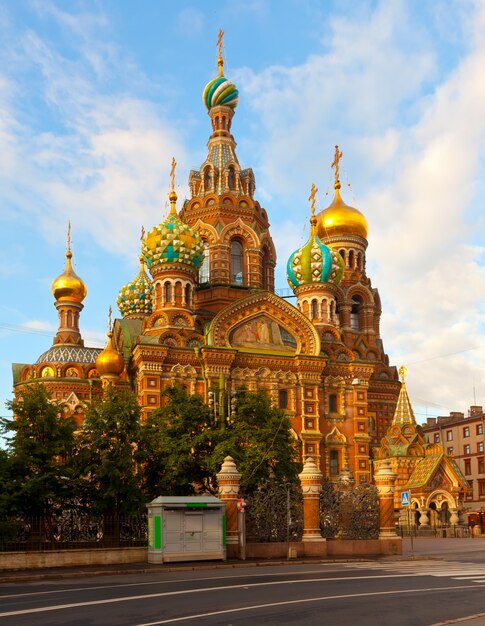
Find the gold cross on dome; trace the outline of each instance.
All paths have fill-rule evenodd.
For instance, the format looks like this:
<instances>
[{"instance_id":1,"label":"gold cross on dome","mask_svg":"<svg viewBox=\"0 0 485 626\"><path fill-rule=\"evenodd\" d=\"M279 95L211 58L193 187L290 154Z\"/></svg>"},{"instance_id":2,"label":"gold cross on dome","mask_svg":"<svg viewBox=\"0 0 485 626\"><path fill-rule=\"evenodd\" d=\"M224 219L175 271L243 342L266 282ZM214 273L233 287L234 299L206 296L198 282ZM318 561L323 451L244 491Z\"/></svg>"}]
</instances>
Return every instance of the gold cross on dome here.
<instances>
[{"instance_id":1,"label":"gold cross on dome","mask_svg":"<svg viewBox=\"0 0 485 626\"><path fill-rule=\"evenodd\" d=\"M174 191L174 179L175 175L176 161L174 156L172 159L172 165L170 174L171 180L171 191Z\"/></svg>"},{"instance_id":2,"label":"gold cross on dome","mask_svg":"<svg viewBox=\"0 0 485 626\"><path fill-rule=\"evenodd\" d=\"M331 165L331 169L335 169L335 183L339 183L339 162L343 155L342 151L339 151L338 145L336 145L335 148L334 160Z\"/></svg>"},{"instance_id":3,"label":"gold cross on dome","mask_svg":"<svg viewBox=\"0 0 485 626\"><path fill-rule=\"evenodd\" d=\"M315 210L316 194L318 191L314 183L312 183L310 195L308 199L311 203L311 210L313 216L315 214Z\"/></svg>"},{"instance_id":4,"label":"gold cross on dome","mask_svg":"<svg viewBox=\"0 0 485 626\"><path fill-rule=\"evenodd\" d=\"M222 54L223 52L223 42L224 32L221 27L219 30L217 42L218 54L218 70L219 76L223 76L223 68L224 62Z\"/></svg>"},{"instance_id":5,"label":"gold cross on dome","mask_svg":"<svg viewBox=\"0 0 485 626\"><path fill-rule=\"evenodd\" d=\"M68 223L67 242L67 251L70 252L71 250L71 226L70 219Z\"/></svg>"},{"instance_id":6,"label":"gold cross on dome","mask_svg":"<svg viewBox=\"0 0 485 626\"><path fill-rule=\"evenodd\" d=\"M219 57L222 57L223 44L224 32L222 28L219 29L219 30L217 42L218 53Z\"/></svg>"},{"instance_id":7,"label":"gold cross on dome","mask_svg":"<svg viewBox=\"0 0 485 626\"><path fill-rule=\"evenodd\" d=\"M111 304L109 308L108 321L108 332L111 332L112 328L112 309Z\"/></svg>"},{"instance_id":8,"label":"gold cross on dome","mask_svg":"<svg viewBox=\"0 0 485 626\"><path fill-rule=\"evenodd\" d=\"M401 378L402 383L405 383L405 377L407 373L407 369L405 366L401 366L399 369L399 374Z\"/></svg>"},{"instance_id":9,"label":"gold cross on dome","mask_svg":"<svg viewBox=\"0 0 485 626\"><path fill-rule=\"evenodd\" d=\"M142 242L145 236L145 230L143 224L141 228L141 234L140 239Z\"/></svg>"}]
</instances>

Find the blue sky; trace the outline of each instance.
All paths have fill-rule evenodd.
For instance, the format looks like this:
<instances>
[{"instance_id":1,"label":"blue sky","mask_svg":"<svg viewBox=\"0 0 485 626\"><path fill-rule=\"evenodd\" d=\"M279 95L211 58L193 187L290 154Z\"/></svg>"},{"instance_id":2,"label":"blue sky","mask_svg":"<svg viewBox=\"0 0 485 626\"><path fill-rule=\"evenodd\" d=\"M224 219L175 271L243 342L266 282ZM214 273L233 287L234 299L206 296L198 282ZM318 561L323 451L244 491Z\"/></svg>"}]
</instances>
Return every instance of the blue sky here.
<instances>
[{"instance_id":1,"label":"blue sky","mask_svg":"<svg viewBox=\"0 0 485 626\"><path fill-rule=\"evenodd\" d=\"M171 157L178 159L177 188L180 200L187 195L188 171L203 161L211 126L200 98L204 84L216 75L216 40L219 27L225 30L225 73L240 89L240 102L233 125L241 166L255 169L257 197L268 212L278 253L277 287L286 288L284 269L288 256L308 234L309 190L313 181L320 190L317 205L321 210L331 201L333 146L338 143L343 151L344 199L364 212L369 222L368 272L383 302L381 333L392 364L408 366L408 387L418 418L467 409L474 402L485 405L485 333L484 318L485 270L484 172L485 98L485 4L466 0L386 1L236 0L214 2L135 0L88 1L4 0L0 5L0 326L0 399L11 399L11 362L33 362L50 345L58 323L50 290L51 282L63 270L67 224L71 220L75 269L89 287L80 325L86 345L104 345L109 305L115 307L117 292L137 273L140 230L160 223L166 212Z\"/></svg>"}]
</instances>

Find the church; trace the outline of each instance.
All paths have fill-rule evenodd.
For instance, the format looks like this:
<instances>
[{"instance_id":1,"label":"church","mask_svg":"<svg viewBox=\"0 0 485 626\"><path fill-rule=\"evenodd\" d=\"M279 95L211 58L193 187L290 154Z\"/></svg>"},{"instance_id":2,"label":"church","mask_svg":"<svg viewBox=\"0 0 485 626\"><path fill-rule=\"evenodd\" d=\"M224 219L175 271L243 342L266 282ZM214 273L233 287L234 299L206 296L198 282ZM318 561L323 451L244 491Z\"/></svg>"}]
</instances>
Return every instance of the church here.
<instances>
[{"instance_id":1,"label":"church","mask_svg":"<svg viewBox=\"0 0 485 626\"><path fill-rule=\"evenodd\" d=\"M372 481L372 461L392 420L401 385L396 368L390 365L380 334L381 305L379 295L366 272L367 220L361 211L346 204L341 193L339 166L343 154L336 146L334 161L334 199L325 210L315 213L317 187L309 181L311 218L309 240L287 259L287 278L294 298L281 298L275 293L274 274L278 254L271 236L270 216L257 200L255 177L252 168L239 163L232 129L239 97L236 86L226 77L220 37L217 75L203 88L203 103L209 118L207 155L199 169L189 172L189 196L181 205L175 191L176 162L172 161L169 216L142 233L139 273L119 291L117 299L120 315L111 326L105 350L85 346L78 326L87 287L73 269L69 238L64 272L54 280L52 291L60 323L53 344L32 364L13 364L14 394L40 378L54 398L63 404L65 415L82 424L85 403L100 396L107 383L134 388L145 418L160 405L160 392L167 386L182 384L190 394L200 394L219 420L231 420L234 391L242 386L250 390L265 390L274 405L285 411L291 422L294 435L301 443L302 460L313 457L324 476L336 481L343 469L350 469L357 484Z\"/></svg>"}]
</instances>

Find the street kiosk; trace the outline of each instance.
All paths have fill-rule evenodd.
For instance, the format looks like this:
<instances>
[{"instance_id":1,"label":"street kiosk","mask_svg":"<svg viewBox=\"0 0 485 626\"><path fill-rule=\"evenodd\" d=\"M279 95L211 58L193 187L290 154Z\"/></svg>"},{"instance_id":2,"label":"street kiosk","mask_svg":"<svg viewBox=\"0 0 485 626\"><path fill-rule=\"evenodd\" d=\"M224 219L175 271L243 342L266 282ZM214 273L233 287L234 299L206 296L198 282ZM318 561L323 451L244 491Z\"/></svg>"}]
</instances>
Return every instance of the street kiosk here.
<instances>
[{"instance_id":1,"label":"street kiosk","mask_svg":"<svg viewBox=\"0 0 485 626\"><path fill-rule=\"evenodd\" d=\"M148 511L148 563L159 563L179 561L210 560L226 559L225 503L214 496L159 496L147 505Z\"/></svg>"}]
</instances>

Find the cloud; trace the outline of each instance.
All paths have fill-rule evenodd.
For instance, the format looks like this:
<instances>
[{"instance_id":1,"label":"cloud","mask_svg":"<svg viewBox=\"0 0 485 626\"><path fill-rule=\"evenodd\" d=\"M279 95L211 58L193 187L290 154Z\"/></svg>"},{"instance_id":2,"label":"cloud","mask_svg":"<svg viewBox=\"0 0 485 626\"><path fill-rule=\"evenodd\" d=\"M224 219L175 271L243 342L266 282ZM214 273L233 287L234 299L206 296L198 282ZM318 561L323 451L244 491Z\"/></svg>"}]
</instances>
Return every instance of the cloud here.
<instances>
[{"instance_id":1,"label":"cloud","mask_svg":"<svg viewBox=\"0 0 485 626\"><path fill-rule=\"evenodd\" d=\"M63 238L67 221L71 219L74 231L91 239L112 252L132 256L133 233L139 233L142 225L150 226L163 218L171 158L174 154L184 169L186 158L183 141L172 120L166 120L156 102L137 89L144 81L139 78L125 90L133 71L132 62L119 55L114 46L107 58L99 31L105 26L105 19L83 15L67 14L48 4L47 13L56 19L61 27L73 32L81 43L81 57L60 52L60 48L29 30L24 31L12 53L25 74L32 74L39 107L48 119L55 119L55 123L43 123L40 112L27 112L21 103L23 84L14 71L7 73L8 63L4 63L4 73L0 78L0 149L1 181L5 183L5 193L8 199L6 210L19 219L24 215L38 223L47 239ZM99 64L81 61L86 50L103 57L105 66L101 72ZM182 180L183 174L178 173L177 179Z\"/></svg>"},{"instance_id":2,"label":"cloud","mask_svg":"<svg viewBox=\"0 0 485 626\"><path fill-rule=\"evenodd\" d=\"M368 271L383 300L382 336L388 352L409 366L408 386L421 400L452 410L464 410L462 404L470 399L473 379L485 390L484 323L485 249L476 243L485 240L485 226L472 207L479 205L476 181L483 177L482 148L485 132L485 84L481 78L485 60L485 10L482 5L453 6L454 18L460 26L462 57L446 66L439 40L432 45L426 29L418 27L404 2L386 2L359 19L333 19L324 52L310 56L300 67L270 67L258 74L245 68L239 72L238 85L261 121L262 145L255 149L259 159L259 175L273 192L273 203L290 204L292 219L281 228L272 228L278 251L287 249L288 232L299 232L307 218L307 191L312 180L323 190L332 178L323 161L330 160L334 142L343 145L345 168L362 197L355 202L347 190L344 195L347 202L362 209L369 221Z\"/></svg>"}]
</instances>

